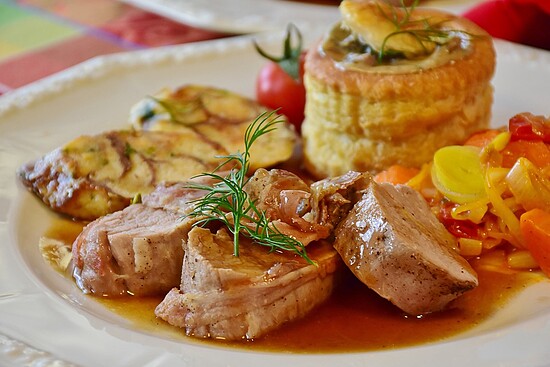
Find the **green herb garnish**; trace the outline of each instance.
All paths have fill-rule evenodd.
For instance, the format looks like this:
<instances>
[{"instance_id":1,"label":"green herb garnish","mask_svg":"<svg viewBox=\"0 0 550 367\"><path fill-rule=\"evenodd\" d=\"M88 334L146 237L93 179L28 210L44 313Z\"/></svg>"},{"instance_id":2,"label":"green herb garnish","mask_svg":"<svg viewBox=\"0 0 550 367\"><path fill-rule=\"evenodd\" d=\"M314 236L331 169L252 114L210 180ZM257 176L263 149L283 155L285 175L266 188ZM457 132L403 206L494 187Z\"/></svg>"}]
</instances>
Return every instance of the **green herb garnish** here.
<instances>
[{"instance_id":1,"label":"green herb garnish","mask_svg":"<svg viewBox=\"0 0 550 367\"><path fill-rule=\"evenodd\" d=\"M287 27L285 39L283 45L283 51L282 56L279 57L267 54L254 40L254 46L257 52L263 57L277 64L291 77L296 81L300 81L300 59L303 49L303 43L302 36L298 28L294 24L290 23ZM293 38L296 37L296 45L293 47Z\"/></svg>"},{"instance_id":2,"label":"green herb garnish","mask_svg":"<svg viewBox=\"0 0 550 367\"><path fill-rule=\"evenodd\" d=\"M211 222L216 221L221 222L233 233L234 255L239 257L239 236L242 235L251 239L255 243L269 247L273 251L291 251L302 257L310 264L315 263L308 257L304 245L299 241L280 232L276 227L266 216L265 211L259 210L244 188L249 179L247 173L250 167L250 149L253 143L261 136L274 130L277 124L286 121L274 112L266 112L257 117L247 128L244 137L244 151L220 157L226 159L213 172L200 174L194 177L208 177L214 180L215 184L211 186L192 183L187 187L205 191L206 195L200 199L194 201L194 210L186 216L200 218L195 225L206 225ZM218 175L222 168L234 164L238 167L230 170L227 176Z\"/></svg>"}]
</instances>

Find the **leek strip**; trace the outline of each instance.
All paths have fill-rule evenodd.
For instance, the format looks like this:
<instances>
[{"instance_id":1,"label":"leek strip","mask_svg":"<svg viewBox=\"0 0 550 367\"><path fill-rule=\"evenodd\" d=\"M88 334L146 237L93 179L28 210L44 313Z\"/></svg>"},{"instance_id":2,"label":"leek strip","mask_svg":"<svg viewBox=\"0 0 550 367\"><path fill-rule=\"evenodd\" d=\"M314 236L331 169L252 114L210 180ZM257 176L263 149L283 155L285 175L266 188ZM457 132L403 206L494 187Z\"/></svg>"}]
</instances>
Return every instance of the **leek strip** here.
<instances>
[{"instance_id":1,"label":"leek strip","mask_svg":"<svg viewBox=\"0 0 550 367\"><path fill-rule=\"evenodd\" d=\"M431 179L431 164L423 164L419 172L406 183L406 185L411 187L418 191L424 186L427 179Z\"/></svg>"},{"instance_id":2,"label":"leek strip","mask_svg":"<svg viewBox=\"0 0 550 367\"><path fill-rule=\"evenodd\" d=\"M533 257L530 251L526 250L518 250L520 251L515 251L509 254L507 258L507 262L509 267L513 269L536 269L540 267Z\"/></svg>"},{"instance_id":3,"label":"leek strip","mask_svg":"<svg viewBox=\"0 0 550 367\"><path fill-rule=\"evenodd\" d=\"M513 240L511 243L517 247L524 248L520 227L520 223L514 212L508 207L503 199L502 200L501 194L496 188L491 179L491 170L490 168L486 170L485 181L485 188L487 196L491 203L495 213L503 222L509 231Z\"/></svg>"},{"instance_id":4,"label":"leek strip","mask_svg":"<svg viewBox=\"0 0 550 367\"><path fill-rule=\"evenodd\" d=\"M483 197L485 198L470 203L459 205L451 210L451 215L453 219L462 220L468 220L474 223L478 224L482 222L484 216L488 209L488 205L489 201L487 197Z\"/></svg>"},{"instance_id":5,"label":"leek strip","mask_svg":"<svg viewBox=\"0 0 550 367\"><path fill-rule=\"evenodd\" d=\"M496 136L493 140L482 149L480 156L481 162L486 163L490 162L491 158L494 154L498 154L500 152L506 147L509 142L511 138L511 134L508 132L502 132Z\"/></svg>"},{"instance_id":6,"label":"leek strip","mask_svg":"<svg viewBox=\"0 0 550 367\"><path fill-rule=\"evenodd\" d=\"M466 238L460 238L458 239L460 254L463 256L477 256L481 255L483 247L482 241L474 239Z\"/></svg>"}]
</instances>

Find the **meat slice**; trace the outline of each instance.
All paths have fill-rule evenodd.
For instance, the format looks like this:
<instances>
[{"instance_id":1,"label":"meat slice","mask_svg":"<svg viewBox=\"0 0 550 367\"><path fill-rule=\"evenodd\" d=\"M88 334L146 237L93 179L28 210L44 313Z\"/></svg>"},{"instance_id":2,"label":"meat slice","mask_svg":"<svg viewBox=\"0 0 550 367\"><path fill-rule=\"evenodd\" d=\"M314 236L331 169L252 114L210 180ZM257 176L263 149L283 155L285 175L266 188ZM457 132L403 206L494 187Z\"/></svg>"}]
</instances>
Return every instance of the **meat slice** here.
<instances>
[{"instance_id":1,"label":"meat slice","mask_svg":"<svg viewBox=\"0 0 550 367\"><path fill-rule=\"evenodd\" d=\"M74 242L72 250L73 257L72 262L73 275L82 291L100 296L115 296L129 294L143 296L147 295L164 294L174 287L179 285L183 258L182 242L186 237L191 225L189 221L182 220L181 215L174 212L149 207L139 204L133 204L123 210L108 215L88 224Z\"/></svg>"},{"instance_id":2,"label":"meat slice","mask_svg":"<svg viewBox=\"0 0 550 367\"><path fill-rule=\"evenodd\" d=\"M354 207L336 229L334 246L350 269L362 282L409 314L418 315L441 310L451 301L463 293L477 286L478 282L476 274L467 261L454 250L456 240L433 215L424 199L415 190L403 185L377 184L372 182L363 197Z\"/></svg>"},{"instance_id":3,"label":"meat slice","mask_svg":"<svg viewBox=\"0 0 550 367\"><path fill-rule=\"evenodd\" d=\"M233 240L226 230L221 229L215 234L205 229L197 227L192 229L186 242L181 287L172 289L157 307L155 313L160 318L171 324L185 329L186 334L198 337L223 338L229 340L257 338L289 321L302 317L329 297L335 285L337 270L341 268L341 259L331 245L324 242L308 246L308 254L318 265L311 265L301 258L287 253L271 252L265 247L245 241L241 243L239 257L233 256Z\"/></svg>"},{"instance_id":4,"label":"meat slice","mask_svg":"<svg viewBox=\"0 0 550 367\"><path fill-rule=\"evenodd\" d=\"M313 241L327 238L331 233L332 227L315 222L310 213L311 209L311 196L310 188L300 177L288 171L280 169L258 169L244 187L249 197L255 204L257 209L265 213L266 218L282 233L296 239L306 246Z\"/></svg>"},{"instance_id":5,"label":"meat slice","mask_svg":"<svg viewBox=\"0 0 550 367\"><path fill-rule=\"evenodd\" d=\"M250 199L254 201L258 209L264 212L267 217L279 231L298 240L305 246L314 241L329 238L337 224L360 198L364 189L369 185L371 177L368 173L350 172L341 176L316 182L310 185L306 184L304 180L291 172L281 169L258 169L245 186Z\"/></svg>"},{"instance_id":6,"label":"meat slice","mask_svg":"<svg viewBox=\"0 0 550 367\"><path fill-rule=\"evenodd\" d=\"M206 191L197 188L197 185L208 186L214 185L217 181L208 176L194 177L187 181L171 182L164 182L156 186L154 190L148 194L142 197L142 203L147 206L154 208L160 208L180 213L182 215L189 214L194 207L194 202L205 195Z\"/></svg>"},{"instance_id":7,"label":"meat slice","mask_svg":"<svg viewBox=\"0 0 550 367\"><path fill-rule=\"evenodd\" d=\"M311 186L311 191L312 195L311 202L312 206L311 210L311 214L315 221L321 225L330 226L333 230L341 220L346 216L353 206L362 196L364 191L369 185L372 178L370 174L361 172L350 171L343 175L314 182Z\"/></svg>"}]
</instances>

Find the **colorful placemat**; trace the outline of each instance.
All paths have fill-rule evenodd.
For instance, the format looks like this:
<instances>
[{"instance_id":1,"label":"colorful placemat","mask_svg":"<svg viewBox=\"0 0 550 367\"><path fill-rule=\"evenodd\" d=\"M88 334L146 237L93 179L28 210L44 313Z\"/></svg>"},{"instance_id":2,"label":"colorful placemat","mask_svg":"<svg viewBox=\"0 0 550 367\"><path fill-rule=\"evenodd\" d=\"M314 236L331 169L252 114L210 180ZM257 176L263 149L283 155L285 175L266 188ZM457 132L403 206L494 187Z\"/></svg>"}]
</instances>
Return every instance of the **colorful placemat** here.
<instances>
[{"instance_id":1,"label":"colorful placemat","mask_svg":"<svg viewBox=\"0 0 550 367\"><path fill-rule=\"evenodd\" d=\"M227 34L200 29L175 22L124 3L112 0L0 0L0 94L17 88L86 60L94 56L139 49L199 41L231 36Z\"/></svg>"}]
</instances>

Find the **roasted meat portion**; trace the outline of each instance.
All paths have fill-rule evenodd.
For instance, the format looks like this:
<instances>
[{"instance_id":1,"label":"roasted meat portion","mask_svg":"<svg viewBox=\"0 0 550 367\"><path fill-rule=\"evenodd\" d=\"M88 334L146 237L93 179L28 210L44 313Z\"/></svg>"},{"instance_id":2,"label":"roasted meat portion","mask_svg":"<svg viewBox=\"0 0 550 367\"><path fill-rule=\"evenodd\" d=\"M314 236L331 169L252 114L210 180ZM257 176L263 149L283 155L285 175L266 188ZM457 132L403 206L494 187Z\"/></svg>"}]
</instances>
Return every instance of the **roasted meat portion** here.
<instances>
[{"instance_id":1,"label":"roasted meat portion","mask_svg":"<svg viewBox=\"0 0 550 367\"><path fill-rule=\"evenodd\" d=\"M187 132L191 131L214 143L219 145L231 153L244 151L244 137L246 129L261 114L270 111L255 101L228 90L198 85L186 85L173 90L166 88L160 91L151 97L144 98L131 108L130 121L135 129L158 131ZM277 125L277 128L261 136L251 148L251 168L269 167L287 160L293 155L297 137L296 132L283 116L279 116L283 123Z\"/></svg>"},{"instance_id":2,"label":"roasted meat portion","mask_svg":"<svg viewBox=\"0 0 550 367\"><path fill-rule=\"evenodd\" d=\"M181 215L171 211L152 208L139 204L133 204L123 210L107 215L88 224L74 242L72 250L72 271L78 285L84 292L100 296L116 296L130 294L139 296L154 295L163 295L172 288L179 285L183 258L182 241L187 238L191 223L182 219Z\"/></svg>"},{"instance_id":3,"label":"roasted meat portion","mask_svg":"<svg viewBox=\"0 0 550 367\"><path fill-rule=\"evenodd\" d=\"M336 284L338 269L342 268L341 259L329 243L321 243L308 247L308 254L318 265L308 264L304 259L288 253L270 252L268 248L242 240L239 257L233 256L233 239L224 228L214 234L205 228L192 228L184 247L185 251L181 286L170 291L156 309L155 314L169 323L185 329L186 334L199 337L222 338L229 340L257 338L289 321L302 317L328 298Z\"/></svg>"},{"instance_id":4,"label":"roasted meat portion","mask_svg":"<svg viewBox=\"0 0 550 367\"><path fill-rule=\"evenodd\" d=\"M180 213L182 215L188 214L193 208L195 201L200 199L205 195L206 191L196 188L198 185L211 186L218 182L207 176L197 176L186 181L170 182L164 182L156 186L154 190L148 194L142 197L142 203L147 206L154 208L160 208ZM220 175L224 175L223 171Z\"/></svg>"},{"instance_id":5,"label":"roasted meat portion","mask_svg":"<svg viewBox=\"0 0 550 367\"><path fill-rule=\"evenodd\" d=\"M311 186L312 197L311 200L311 214L316 222L334 229L338 224L348 213L356 202L361 198L363 193L370 184L371 180L371 174L353 171L350 171L343 175L325 179L315 182Z\"/></svg>"},{"instance_id":6,"label":"roasted meat portion","mask_svg":"<svg viewBox=\"0 0 550 367\"><path fill-rule=\"evenodd\" d=\"M298 176L288 171L280 169L258 169L244 187L249 197L253 201L258 210L262 211L276 229L286 235L295 238L305 246L314 241L327 238L332 232L329 226L317 223L311 215L312 197L309 186Z\"/></svg>"},{"instance_id":7,"label":"roasted meat portion","mask_svg":"<svg viewBox=\"0 0 550 367\"><path fill-rule=\"evenodd\" d=\"M362 282L409 314L416 315L442 310L451 301L478 284L477 275L466 260L461 257L454 248L456 240L433 215L424 199L410 187L402 185L379 184L372 182L361 199L353 208L337 228L334 246L350 269Z\"/></svg>"},{"instance_id":8,"label":"roasted meat portion","mask_svg":"<svg viewBox=\"0 0 550 367\"><path fill-rule=\"evenodd\" d=\"M151 193L143 196L141 204L134 204L124 209L100 218L88 224L74 242L72 250L73 258L72 262L73 274L79 286L84 292L107 296L112 296L128 294L139 295L165 294L171 288L179 285L183 258L183 244L193 224L201 218L185 216L193 206L193 202L204 195L204 191L191 187L192 184L208 185L213 183L206 177L199 177L184 182L159 184Z\"/></svg>"},{"instance_id":9,"label":"roasted meat portion","mask_svg":"<svg viewBox=\"0 0 550 367\"><path fill-rule=\"evenodd\" d=\"M112 131L92 136L81 136L35 161L27 164L20 168L18 173L23 183L54 210L72 217L85 220L93 220L101 216L121 209L127 206L135 195L149 193L158 184L165 181L184 181L195 175L213 170L220 162L219 156L228 153L224 149L193 131L185 131L178 133L138 131Z\"/></svg>"},{"instance_id":10,"label":"roasted meat portion","mask_svg":"<svg viewBox=\"0 0 550 367\"><path fill-rule=\"evenodd\" d=\"M280 169L258 169L245 186L245 190L258 209L264 212L267 217L279 231L300 241L304 246L314 241L328 238L339 222L359 199L363 190L369 185L371 177L368 173L351 172L341 176L316 182L309 185L301 178L293 173Z\"/></svg>"}]
</instances>

